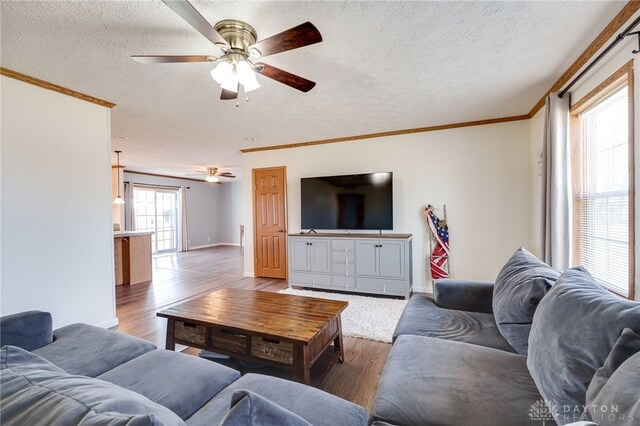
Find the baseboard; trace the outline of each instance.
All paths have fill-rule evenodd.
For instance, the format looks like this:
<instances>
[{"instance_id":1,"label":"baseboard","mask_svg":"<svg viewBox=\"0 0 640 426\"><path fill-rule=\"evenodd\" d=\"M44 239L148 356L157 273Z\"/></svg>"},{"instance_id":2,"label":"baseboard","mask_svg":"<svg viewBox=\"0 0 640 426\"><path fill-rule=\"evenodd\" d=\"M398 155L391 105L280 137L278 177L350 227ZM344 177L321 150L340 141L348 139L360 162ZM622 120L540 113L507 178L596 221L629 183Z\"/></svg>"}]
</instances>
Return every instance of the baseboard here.
<instances>
[{"instance_id":1,"label":"baseboard","mask_svg":"<svg viewBox=\"0 0 640 426\"><path fill-rule=\"evenodd\" d=\"M255 274L251 272L247 272L245 271L243 275L245 276L243 277L247 277L254 278L255 276Z\"/></svg>"},{"instance_id":2,"label":"baseboard","mask_svg":"<svg viewBox=\"0 0 640 426\"><path fill-rule=\"evenodd\" d=\"M119 325L119 321L117 317L115 317L111 319L106 321L95 324L95 326L102 328L108 329L111 328L116 327Z\"/></svg>"},{"instance_id":3,"label":"baseboard","mask_svg":"<svg viewBox=\"0 0 640 426\"><path fill-rule=\"evenodd\" d=\"M432 294L431 286L418 286L414 285L412 291L415 293L421 293Z\"/></svg>"},{"instance_id":4,"label":"baseboard","mask_svg":"<svg viewBox=\"0 0 640 426\"><path fill-rule=\"evenodd\" d=\"M189 247L189 250L195 250L220 246L238 246L241 244L237 243L233 243L219 242L221 243L216 243L204 245Z\"/></svg>"},{"instance_id":5,"label":"baseboard","mask_svg":"<svg viewBox=\"0 0 640 426\"><path fill-rule=\"evenodd\" d=\"M194 250L202 249L207 248L215 247L221 245L221 243L212 243L214 244L209 244L197 246L189 247L189 251Z\"/></svg>"}]
</instances>

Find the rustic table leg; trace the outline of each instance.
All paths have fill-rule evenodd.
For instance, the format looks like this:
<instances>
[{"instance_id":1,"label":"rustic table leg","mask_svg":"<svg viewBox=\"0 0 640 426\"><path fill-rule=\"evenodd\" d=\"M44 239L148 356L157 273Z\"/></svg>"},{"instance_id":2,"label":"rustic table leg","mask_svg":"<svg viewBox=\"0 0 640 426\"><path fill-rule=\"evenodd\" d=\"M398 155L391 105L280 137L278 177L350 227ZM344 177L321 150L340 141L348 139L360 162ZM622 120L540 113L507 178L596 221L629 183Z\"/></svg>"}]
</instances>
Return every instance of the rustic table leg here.
<instances>
[{"instance_id":1,"label":"rustic table leg","mask_svg":"<svg viewBox=\"0 0 640 426\"><path fill-rule=\"evenodd\" d=\"M337 317L338 333L338 334L334 342L335 348L340 352L339 359L340 362L343 363L345 359L344 348L342 332L341 317L340 313Z\"/></svg>"},{"instance_id":2,"label":"rustic table leg","mask_svg":"<svg viewBox=\"0 0 640 426\"><path fill-rule=\"evenodd\" d=\"M168 318L167 326L166 343L166 349L169 350L174 351L175 349L174 329L175 323L174 319Z\"/></svg>"},{"instance_id":3,"label":"rustic table leg","mask_svg":"<svg viewBox=\"0 0 640 426\"><path fill-rule=\"evenodd\" d=\"M293 361L294 365L293 372L294 380L301 383L309 385L311 384L310 370L309 347L306 345L299 344L295 344L293 348Z\"/></svg>"}]
</instances>

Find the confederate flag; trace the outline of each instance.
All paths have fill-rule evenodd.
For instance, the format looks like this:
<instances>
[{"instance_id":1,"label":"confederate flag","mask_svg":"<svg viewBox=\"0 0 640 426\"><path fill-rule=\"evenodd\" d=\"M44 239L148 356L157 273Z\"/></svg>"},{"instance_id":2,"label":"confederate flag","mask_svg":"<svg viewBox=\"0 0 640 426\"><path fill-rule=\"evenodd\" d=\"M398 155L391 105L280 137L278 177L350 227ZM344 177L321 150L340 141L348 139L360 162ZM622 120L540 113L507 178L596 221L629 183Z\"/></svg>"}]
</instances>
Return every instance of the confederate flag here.
<instances>
[{"instance_id":1,"label":"confederate flag","mask_svg":"<svg viewBox=\"0 0 640 426\"><path fill-rule=\"evenodd\" d=\"M436 244L430 256L430 264L431 274L433 279L448 278L449 276L447 261L449 253L449 236L448 227L445 220L439 219L433 212L433 207L429 204L425 209L425 217L432 234L436 242Z\"/></svg>"}]
</instances>

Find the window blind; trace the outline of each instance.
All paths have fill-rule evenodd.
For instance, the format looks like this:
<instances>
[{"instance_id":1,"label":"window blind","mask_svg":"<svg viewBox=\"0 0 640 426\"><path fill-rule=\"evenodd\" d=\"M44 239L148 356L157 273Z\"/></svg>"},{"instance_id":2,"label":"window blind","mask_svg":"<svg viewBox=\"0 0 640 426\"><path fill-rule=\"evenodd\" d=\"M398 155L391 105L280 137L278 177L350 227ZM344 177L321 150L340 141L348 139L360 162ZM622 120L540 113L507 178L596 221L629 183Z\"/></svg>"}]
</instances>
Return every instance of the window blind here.
<instances>
[{"instance_id":1,"label":"window blind","mask_svg":"<svg viewBox=\"0 0 640 426\"><path fill-rule=\"evenodd\" d=\"M626 84L607 97L578 115L579 125L579 145L577 162L578 184L575 203L576 212L576 240L577 260L605 287L623 296L628 297L630 276L629 259L630 254L629 247L629 114L628 89Z\"/></svg>"}]
</instances>

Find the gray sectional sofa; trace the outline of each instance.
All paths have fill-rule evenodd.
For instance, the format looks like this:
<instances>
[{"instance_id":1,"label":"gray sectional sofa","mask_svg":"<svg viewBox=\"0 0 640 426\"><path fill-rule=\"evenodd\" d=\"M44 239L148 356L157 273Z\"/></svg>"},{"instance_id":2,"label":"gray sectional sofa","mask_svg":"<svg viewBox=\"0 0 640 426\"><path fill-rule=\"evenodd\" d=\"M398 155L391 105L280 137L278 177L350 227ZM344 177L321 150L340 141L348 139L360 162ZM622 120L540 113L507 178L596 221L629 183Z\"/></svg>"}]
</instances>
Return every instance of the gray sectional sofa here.
<instances>
[{"instance_id":1,"label":"gray sectional sofa","mask_svg":"<svg viewBox=\"0 0 640 426\"><path fill-rule=\"evenodd\" d=\"M562 425L580 421L596 424L640 425L640 303L623 299L604 289L583 268L571 268L561 275L523 249L519 249L506 264L494 283L452 280L441 280L435 283L433 299L420 294L412 296L400 319L394 334L394 343L383 372L371 415L372 425L491 425L528 426L557 423Z\"/></svg>"},{"instance_id":2,"label":"gray sectional sofa","mask_svg":"<svg viewBox=\"0 0 640 426\"><path fill-rule=\"evenodd\" d=\"M110 425L142 426L147 425L289 425L368 425L368 415L364 408L314 388L286 380L253 374L242 376L237 371L204 359L170 351L160 350L148 342L128 335L83 324L73 324L53 331L51 315L44 312L33 311L4 317L0 321L0 417L3 425Z\"/></svg>"}]
</instances>

